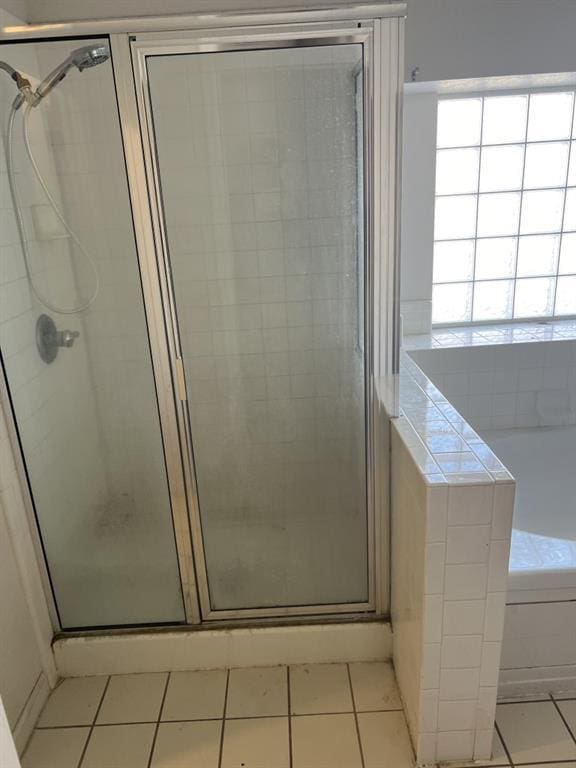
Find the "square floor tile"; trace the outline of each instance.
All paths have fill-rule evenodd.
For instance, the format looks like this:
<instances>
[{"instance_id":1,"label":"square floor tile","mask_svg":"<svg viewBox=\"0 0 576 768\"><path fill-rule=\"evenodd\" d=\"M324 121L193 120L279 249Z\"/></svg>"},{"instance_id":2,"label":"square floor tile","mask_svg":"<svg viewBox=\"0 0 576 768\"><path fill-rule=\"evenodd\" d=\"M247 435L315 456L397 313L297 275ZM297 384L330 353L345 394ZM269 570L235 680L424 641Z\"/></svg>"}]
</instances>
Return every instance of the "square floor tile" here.
<instances>
[{"instance_id":1,"label":"square floor tile","mask_svg":"<svg viewBox=\"0 0 576 768\"><path fill-rule=\"evenodd\" d=\"M496 718L500 732L511 757L513 763L526 763L549 762L576 759L576 746L552 701L498 705Z\"/></svg>"},{"instance_id":2,"label":"square floor tile","mask_svg":"<svg viewBox=\"0 0 576 768\"><path fill-rule=\"evenodd\" d=\"M576 700L567 700L565 701L558 701L558 706L570 728L575 738L576 736Z\"/></svg>"},{"instance_id":3,"label":"square floor tile","mask_svg":"<svg viewBox=\"0 0 576 768\"><path fill-rule=\"evenodd\" d=\"M356 711L401 710L402 706L394 675L393 668L389 663L350 663L349 666Z\"/></svg>"},{"instance_id":4,"label":"square floor tile","mask_svg":"<svg viewBox=\"0 0 576 768\"><path fill-rule=\"evenodd\" d=\"M167 673L152 673L150 674L132 674L112 676L98 715L97 724L157 722L167 679Z\"/></svg>"},{"instance_id":5,"label":"square floor tile","mask_svg":"<svg viewBox=\"0 0 576 768\"><path fill-rule=\"evenodd\" d=\"M42 712L38 722L38 727L53 727L87 725L92 725L102 697L108 678L104 676L91 677L69 678L62 681L50 696Z\"/></svg>"},{"instance_id":6,"label":"square floor tile","mask_svg":"<svg viewBox=\"0 0 576 768\"><path fill-rule=\"evenodd\" d=\"M218 719L223 717L227 674L226 670L211 670L207 671L177 672L171 673L164 705L162 712L162 721L190 720Z\"/></svg>"},{"instance_id":7,"label":"square floor tile","mask_svg":"<svg viewBox=\"0 0 576 768\"><path fill-rule=\"evenodd\" d=\"M218 768L222 721L198 721L181 723L173 722L160 724L156 739L151 768Z\"/></svg>"},{"instance_id":8,"label":"square floor tile","mask_svg":"<svg viewBox=\"0 0 576 768\"><path fill-rule=\"evenodd\" d=\"M285 667L231 669L229 679L226 714L226 718L236 718L275 716L288 714L287 671Z\"/></svg>"},{"instance_id":9,"label":"square floor tile","mask_svg":"<svg viewBox=\"0 0 576 768\"><path fill-rule=\"evenodd\" d=\"M335 714L333 715L317 715L296 717L292 719L292 738L293 768L361 768L362 764L354 714Z\"/></svg>"},{"instance_id":10,"label":"square floor tile","mask_svg":"<svg viewBox=\"0 0 576 768\"><path fill-rule=\"evenodd\" d=\"M108 725L95 727L90 737L85 755L82 764L82 768L147 768L154 735L156 728L156 724L133 724L131 725Z\"/></svg>"},{"instance_id":11,"label":"square floor tile","mask_svg":"<svg viewBox=\"0 0 576 768\"><path fill-rule=\"evenodd\" d=\"M289 750L289 735L288 718L280 717L231 720L225 721L222 760L222 768L288 768L290 763Z\"/></svg>"},{"instance_id":12,"label":"square floor tile","mask_svg":"<svg viewBox=\"0 0 576 768\"><path fill-rule=\"evenodd\" d=\"M21 761L22 768L77 768L81 756L90 730L90 728L62 728L46 730L35 730Z\"/></svg>"},{"instance_id":13,"label":"square floor tile","mask_svg":"<svg viewBox=\"0 0 576 768\"><path fill-rule=\"evenodd\" d=\"M364 758L365 768L412 768L414 760L410 739L403 712L391 711L387 712L374 712L360 713L357 718Z\"/></svg>"},{"instance_id":14,"label":"square floor tile","mask_svg":"<svg viewBox=\"0 0 576 768\"><path fill-rule=\"evenodd\" d=\"M353 708L347 666L343 664L318 664L316 665L299 665L290 668L290 679L291 711L295 714L318 714L353 712Z\"/></svg>"}]
</instances>

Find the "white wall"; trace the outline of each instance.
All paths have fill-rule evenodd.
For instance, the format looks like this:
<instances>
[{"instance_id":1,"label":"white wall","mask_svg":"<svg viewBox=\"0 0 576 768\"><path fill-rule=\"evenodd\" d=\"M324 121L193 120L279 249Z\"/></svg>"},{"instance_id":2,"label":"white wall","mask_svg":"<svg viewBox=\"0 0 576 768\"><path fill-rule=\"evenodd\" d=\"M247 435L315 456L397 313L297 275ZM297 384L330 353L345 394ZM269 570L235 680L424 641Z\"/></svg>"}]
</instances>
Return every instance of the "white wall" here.
<instances>
[{"instance_id":1,"label":"white wall","mask_svg":"<svg viewBox=\"0 0 576 768\"><path fill-rule=\"evenodd\" d=\"M575 67L574 56L574 40L576 33L576 4L571 0L408 0L408 18L406 32L406 80L410 81L412 69L419 67L418 80L434 81L447 79L573 71Z\"/></svg>"}]
</instances>

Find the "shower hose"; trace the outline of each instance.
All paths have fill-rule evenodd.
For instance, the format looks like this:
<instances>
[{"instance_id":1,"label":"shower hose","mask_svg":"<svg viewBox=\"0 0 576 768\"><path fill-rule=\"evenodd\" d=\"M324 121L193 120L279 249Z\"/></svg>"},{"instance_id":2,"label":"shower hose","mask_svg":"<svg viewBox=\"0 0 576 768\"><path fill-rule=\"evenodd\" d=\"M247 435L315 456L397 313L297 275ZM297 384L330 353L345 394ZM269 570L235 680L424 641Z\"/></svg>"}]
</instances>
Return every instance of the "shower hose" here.
<instances>
[{"instance_id":1,"label":"shower hose","mask_svg":"<svg viewBox=\"0 0 576 768\"><path fill-rule=\"evenodd\" d=\"M14 129L17 108L13 103L8 121L6 149L6 161L8 181L24 260L26 275L32 291L37 300L46 308L58 314L70 315L78 313L89 308L97 298L100 287L100 277L94 259L87 251L73 230L68 224L56 201L47 186L38 166L31 147L28 126L29 117L32 106L27 103L23 108L22 127L24 147L34 173L54 213L71 239L85 258L93 273L95 284L94 290L90 298L77 306L69 308L62 308L51 302L39 290L32 273L28 246L15 177L13 157Z\"/></svg>"}]
</instances>

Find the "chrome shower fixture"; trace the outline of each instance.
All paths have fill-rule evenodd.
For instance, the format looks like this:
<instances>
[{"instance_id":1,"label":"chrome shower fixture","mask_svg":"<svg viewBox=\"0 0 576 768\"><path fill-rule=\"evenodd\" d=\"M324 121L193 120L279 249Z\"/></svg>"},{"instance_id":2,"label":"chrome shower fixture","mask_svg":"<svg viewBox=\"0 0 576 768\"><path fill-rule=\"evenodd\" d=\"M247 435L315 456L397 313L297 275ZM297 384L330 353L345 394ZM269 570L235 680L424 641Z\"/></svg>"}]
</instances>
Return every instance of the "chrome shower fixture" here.
<instances>
[{"instance_id":1,"label":"chrome shower fixture","mask_svg":"<svg viewBox=\"0 0 576 768\"><path fill-rule=\"evenodd\" d=\"M25 101L35 108L44 97L64 79L71 68L75 67L81 72L87 69L98 65L108 60L110 54L108 46L99 44L92 46L86 46L72 51L67 58L43 79L34 92L30 91L26 93L20 88L20 94L14 103L15 110L19 108Z\"/></svg>"}]
</instances>

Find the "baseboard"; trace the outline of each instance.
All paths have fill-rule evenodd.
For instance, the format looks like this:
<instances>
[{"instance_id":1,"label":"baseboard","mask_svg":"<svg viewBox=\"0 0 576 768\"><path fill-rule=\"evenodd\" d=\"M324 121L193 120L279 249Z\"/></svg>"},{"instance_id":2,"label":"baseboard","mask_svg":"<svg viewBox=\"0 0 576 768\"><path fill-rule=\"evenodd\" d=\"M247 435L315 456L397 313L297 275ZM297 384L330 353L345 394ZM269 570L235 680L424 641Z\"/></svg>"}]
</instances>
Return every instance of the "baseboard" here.
<instances>
[{"instance_id":1,"label":"baseboard","mask_svg":"<svg viewBox=\"0 0 576 768\"><path fill-rule=\"evenodd\" d=\"M53 646L58 673L62 678L89 675L204 669L247 666L263 666L306 663L389 660L392 655L392 636L389 622L372 622L233 629L88 636L58 639Z\"/></svg>"},{"instance_id":2,"label":"baseboard","mask_svg":"<svg viewBox=\"0 0 576 768\"><path fill-rule=\"evenodd\" d=\"M542 694L560 694L572 692L576 692L576 664L558 666L511 669L501 669L498 690L498 696L502 699L527 697Z\"/></svg>"},{"instance_id":3,"label":"baseboard","mask_svg":"<svg viewBox=\"0 0 576 768\"><path fill-rule=\"evenodd\" d=\"M30 694L13 730L13 737L16 748L19 755L23 753L31 736L37 721L50 693L50 686L44 673L40 673L35 685Z\"/></svg>"}]
</instances>

